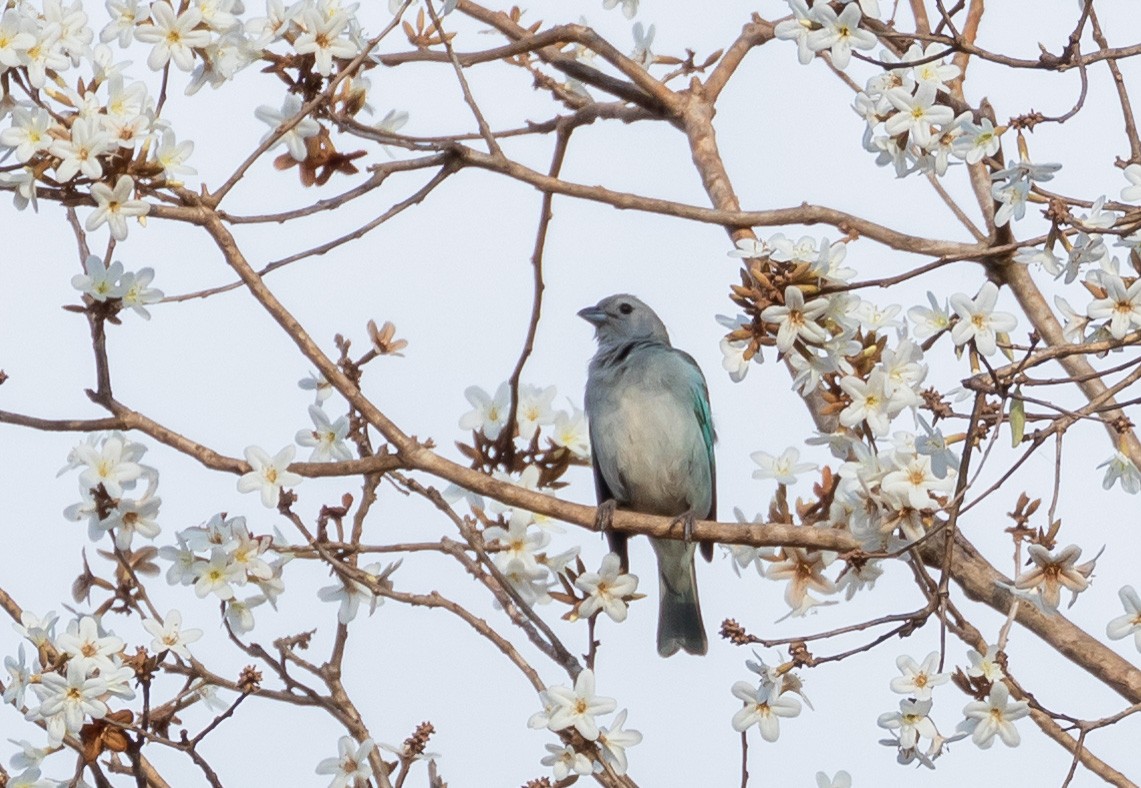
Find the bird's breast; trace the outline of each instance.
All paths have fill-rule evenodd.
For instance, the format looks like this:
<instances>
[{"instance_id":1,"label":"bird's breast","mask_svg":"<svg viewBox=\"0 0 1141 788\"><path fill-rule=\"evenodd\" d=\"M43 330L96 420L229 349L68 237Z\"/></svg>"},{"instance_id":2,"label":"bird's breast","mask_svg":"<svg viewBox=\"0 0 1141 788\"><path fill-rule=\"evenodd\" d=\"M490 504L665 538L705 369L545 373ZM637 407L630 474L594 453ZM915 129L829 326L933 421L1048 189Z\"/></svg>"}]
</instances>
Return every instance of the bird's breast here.
<instances>
[{"instance_id":1,"label":"bird's breast","mask_svg":"<svg viewBox=\"0 0 1141 788\"><path fill-rule=\"evenodd\" d=\"M692 407L681 401L677 395L667 390L655 391L628 386L599 406L591 416L591 430L596 454L603 476L622 504L643 512L671 516L691 510L704 517L711 505L711 470L703 437Z\"/></svg>"}]
</instances>

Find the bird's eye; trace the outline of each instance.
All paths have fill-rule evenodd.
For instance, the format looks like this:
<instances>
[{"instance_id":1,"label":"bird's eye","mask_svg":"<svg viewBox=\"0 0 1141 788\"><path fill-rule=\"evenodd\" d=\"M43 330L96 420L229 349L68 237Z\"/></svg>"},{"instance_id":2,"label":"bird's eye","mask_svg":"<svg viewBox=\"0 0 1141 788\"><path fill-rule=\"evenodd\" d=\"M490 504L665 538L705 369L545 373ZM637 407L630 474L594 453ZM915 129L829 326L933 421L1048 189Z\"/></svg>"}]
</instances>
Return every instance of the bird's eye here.
<instances>
[{"instance_id":1,"label":"bird's eye","mask_svg":"<svg viewBox=\"0 0 1141 788\"><path fill-rule=\"evenodd\" d=\"M627 315L631 314L634 310L633 306L629 302L624 302L619 305L619 310L623 315Z\"/></svg>"}]
</instances>

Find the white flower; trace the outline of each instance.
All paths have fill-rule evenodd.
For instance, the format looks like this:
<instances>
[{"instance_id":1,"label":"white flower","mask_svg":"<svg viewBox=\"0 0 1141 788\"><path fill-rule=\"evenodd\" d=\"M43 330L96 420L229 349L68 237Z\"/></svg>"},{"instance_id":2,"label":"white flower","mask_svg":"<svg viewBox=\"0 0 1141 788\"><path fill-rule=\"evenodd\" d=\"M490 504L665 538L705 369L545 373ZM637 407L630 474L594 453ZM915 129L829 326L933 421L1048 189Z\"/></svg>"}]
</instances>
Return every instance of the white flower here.
<instances>
[{"instance_id":1,"label":"white flower","mask_svg":"<svg viewBox=\"0 0 1141 788\"><path fill-rule=\"evenodd\" d=\"M814 56L814 50L809 42L809 37L813 27L814 21L810 10L803 0L787 0L793 17L776 24L774 32L777 38L783 40L795 40L798 48L798 60L803 65L810 63Z\"/></svg>"},{"instance_id":2,"label":"white flower","mask_svg":"<svg viewBox=\"0 0 1141 788\"><path fill-rule=\"evenodd\" d=\"M11 113L12 125L0 132L0 145L13 148L18 161L25 163L38 153L49 150L54 138L48 133L53 124L50 114L41 107L16 106ZM3 16L4 22L0 22L0 63L3 59L3 40L5 23L16 12L8 10Z\"/></svg>"},{"instance_id":3,"label":"white flower","mask_svg":"<svg viewBox=\"0 0 1141 788\"><path fill-rule=\"evenodd\" d=\"M45 614L42 619L29 611L25 610L21 613L20 623L11 625L15 631L38 648L54 641L55 634L54 630L59 616L52 611Z\"/></svg>"},{"instance_id":4,"label":"white flower","mask_svg":"<svg viewBox=\"0 0 1141 788\"><path fill-rule=\"evenodd\" d=\"M877 39L874 34L859 27L862 14L859 6L854 4L847 5L838 16L828 3L818 3L812 7L811 15L823 28L809 33L808 45L813 51L831 50L832 63L839 69L846 68L850 60L852 48L867 50L875 47Z\"/></svg>"},{"instance_id":5,"label":"white flower","mask_svg":"<svg viewBox=\"0 0 1141 788\"><path fill-rule=\"evenodd\" d=\"M745 357L745 352L750 344L743 340L736 340L732 341L723 337L720 341L719 347L723 356L722 363L723 369L729 373L731 380L738 383L746 377L751 361ZM753 356L753 360L762 360L762 355L758 353Z\"/></svg>"},{"instance_id":6,"label":"white flower","mask_svg":"<svg viewBox=\"0 0 1141 788\"><path fill-rule=\"evenodd\" d=\"M474 408L460 418L459 424L460 428L479 431L490 440L496 440L505 425L509 414L510 394L508 385L505 381L497 388L494 400L482 388L475 386L468 387L464 393L465 397Z\"/></svg>"},{"instance_id":7,"label":"white flower","mask_svg":"<svg viewBox=\"0 0 1141 788\"><path fill-rule=\"evenodd\" d=\"M1120 340L1134 327L1141 327L1141 279L1137 279L1127 289L1119 275L1104 274L1100 277L1102 285L1107 292L1107 298L1095 299L1087 306L1087 313L1092 320L1109 319L1108 330L1113 338Z\"/></svg>"},{"instance_id":8,"label":"white flower","mask_svg":"<svg viewBox=\"0 0 1141 788\"><path fill-rule=\"evenodd\" d=\"M1123 173L1131 185L1122 189L1121 194L1121 199L1125 201L1136 201L1141 200L1141 164L1134 163L1125 167Z\"/></svg>"},{"instance_id":9,"label":"white flower","mask_svg":"<svg viewBox=\"0 0 1141 788\"><path fill-rule=\"evenodd\" d=\"M35 27L26 14L14 8L6 9L0 19L0 66L8 68L15 68L21 65L26 52L36 44Z\"/></svg>"},{"instance_id":10,"label":"white flower","mask_svg":"<svg viewBox=\"0 0 1141 788\"><path fill-rule=\"evenodd\" d=\"M260 492L263 505L269 508L277 507L282 488L295 486L303 480L301 476L286 469L295 455L295 446L288 445L271 458L264 450L256 446L247 447L244 453L247 461L253 469L238 479L237 487L239 492L248 493L256 490Z\"/></svg>"},{"instance_id":11,"label":"white flower","mask_svg":"<svg viewBox=\"0 0 1141 788\"><path fill-rule=\"evenodd\" d=\"M617 707L614 699L594 695L595 681L593 670L587 669L580 672L576 679L573 690L562 685L548 687L546 692L553 709L546 726L552 731L558 731L573 726L587 741L597 741L600 732L594 716L612 712Z\"/></svg>"},{"instance_id":12,"label":"white flower","mask_svg":"<svg viewBox=\"0 0 1141 788\"><path fill-rule=\"evenodd\" d=\"M20 212L30 206L38 213L38 206L36 189L37 177L35 172L29 167L24 167L11 172L0 172L0 183L11 188L13 196L13 204Z\"/></svg>"},{"instance_id":13,"label":"white flower","mask_svg":"<svg viewBox=\"0 0 1141 788\"><path fill-rule=\"evenodd\" d=\"M575 585L588 595L579 608L579 617L588 618L600 610L604 612L615 622L625 621L627 614L627 598L637 590L638 578L634 575L621 573L620 560L616 553L609 553L603 558L601 567L598 573L586 572L576 578Z\"/></svg>"},{"instance_id":14,"label":"white flower","mask_svg":"<svg viewBox=\"0 0 1141 788\"><path fill-rule=\"evenodd\" d=\"M372 738L367 738L358 745L351 736L341 736L338 743L338 756L322 760L316 767L316 773L334 776L328 788L349 788L369 780L374 776L369 761L369 757L376 746Z\"/></svg>"},{"instance_id":15,"label":"white flower","mask_svg":"<svg viewBox=\"0 0 1141 788\"><path fill-rule=\"evenodd\" d=\"M79 733L87 717L98 720L106 715L108 708L101 698L108 690L107 680L100 675L88 677L86 665L79 660L68 660L65 676L55 673L45 673L35 689L41 700L40 705L28 713L29 719L45 721L49 745L54 747L60 745L65 735Z\"/></svg>"},{"instance_id":16,"label":"white flower","mask_svg":"<svg viewBox=\"0 0 1141 788\"><path fill-rule=\"evenodd\" d=\"M196 29L202 20L201 11L193 5L177 16L167 0L159 0L150 6L150 20L135 29L135 38L141 42L154 44L147 61L148 67L156 71L162 69L171 59L180 70L190 72L194 66L194 48L205 48L210 42L211 35L209 30Z\"/></svg>"},{"instance_id":17,"label":"white flower","mask_svg":"<svg viewBox=\"0 0 1141 788\"><path fill-rule=\"evenodd\" d=\"M225 616L225 621L234 633L239 635L251 632L255 625L255 620L252 612L253 608L268 601L265 596L258 594L243 600L232 598L226 601Z\"/></svg>"},{"instance_id":18,"label":"white flower","mask_svg":"<svg viewBox=\"0 0 1141 788\"><path fill-rule=\"evenodd\" d=\"M74 288L84 293L99 302L105 302L110 299L120 298L125 294L127 289L122 282L123 272L123 265L119 262L114 262L108 267L104 266L103 260L95 255L90 255L85 262L86 274L77 275L72 278L71 283Z\"/></svg>"},{"instance_id":19,"label":"white flower","mask_svg":"<svg viewBox=\"0 0 1141 788\"><path fill-rule=\"evenodd\" d=\"M762 451L754 452L750 456L760 467L751 474L756 479L775 479L779 484L790 485L795 484L797 480L797 475L815 470L819 467L814 463L799 463L799 450L794 447L788 447L778 458Z\"/></svg>"},{"instance_id":20,"label":"white flower","mask_svg":"<svg viewBox=\"0 0 1141 788\"><path fill-rule=\"evenodd\" d=\"M1016 579L1014 587L1019 590L1037 589L1044 611L1056 611L1060 600L1060 592L1063 587L1073 592L1070 607L1076 601L1078 594L1089 586L1089 579L1094 569L1098 557L1081 565L1076 564L1081 555L1081 549L1075 545L1070 545L1054 555L1041 545L1031 544L1027 549L1033 567L1019 575Z\"/></svg>"},{"instance_id":21,"label":"white flower","mask_svg":"<svg viewBox=\"0 0 1141 788\"><path fill-rule=\"evenodd\" d=\"M1001 132L996 130L991 120L984 117L978 125L968 121L964 122L961 127L964 132L952 142L952 150L955 155L963 159L969 164L976 164L985 157L993 156L998 153L1000 146L999 136Z\"/></svg>"},{"instance_id":22,"label":"white flower","mask_svg":"<svg viewBox=\"0 0 1141 788\"><path fill-rule=\"evenodd\" d=\"M357 55L357 48L350 39L341 37L349 22L350 16L343 11L330 15L323 14L314 9L307 9L301 17L301 25L304 31L294 40L294 49L299 54L314 54L316 69L323 76L330 76L332 69L333 58L349 59Z\"/></svg>"},{"instance_id":23,"label":"white flower","mask_svg":"<svg viewBox=\"0 0 1141 788\"><path fill-rule=\"evenodd\" d=\"M27 687L39 678L40 669L37 656L34 654L31 669L26 664L25 645L21 643L18 648L17 658L5 657L4 664L9 674L9 681L3 692L2 699L4 703L11 703L17 708L23 707Z\"/></svg>"},{"instance_id":24,"label":"white flower","mask_svg":"<svg viewBox=\"0 0 1141 788\"><path fill-rule=\"evenodd\" d=\"M954 119L954 111L949 107L934 103L937 92L935 84L926 82L919 84L913 96L908 88L894 88L884 95L898 111L885 121L885 130L892 136L907 133L911 141L923 148L928 147L932 141L932 125L945 125Z\"/></svg>"},{"instance_id":25,"label":"white flower","mask_svg":"<svg viewBox=\"0 0 1141 788\"><path fill-rule=\"evenodd\" d=\"M1119 478L1121 481L1122 490L1130 494L1136 494L1141 491L1141 473L1130 457L1118 450L1108 459L1096 467L1108 467L1103 481L1103 489L1109 490Z\"/></svg>"},{"instance_id":26,"label":"white flower","mask_svg":"<svg viewBox=\"0 0 1141 788\"><path fill-rule=\"evenodd\" d=\"M656 30L655 25L651 24L647 29L639 22L634 24L632 33L634 41L634 48L630 54L629 58L646 68L654 64L656 57L651 49Z\"/></svg>"},{"instance_id":27,"label":"white flower","mask_svg":"<svg viewBox=\"0 0 1141 788\"><path fill-rule=\"evenodd\" d=\"M829 778L825 772L821 771L816 773L817 788L851 788L852 782L850 774L844 770L839 770L833 778Z\"/></svg>"},{"instance_id":28,"label":"white flower","mask_svg":"<svg viewBox=\"0 0 1141 788\"><path fill-rule=\"evenodd\" d=\"M956 346L961 346L973 339L978 350L984 356L993 355L997 349L996 340L996 332L1010 332L1017 324L1016 318L1008 313L994 311L998 293L998 286L989 280L984 283L977 296L973 300L963 293L957 293L951 296L950 303L960 319L952 328L952 338Z\"/></svg>"},{"instance_id":29,"label":"white flower","mask_svg":"<svg viewBox=\"0 0 1141 788\"><path fill-rule=\"evenodd\" d=\"M961 73L960 68L952 64L946 64L942 58L913 66L910 75L918 85L929 84L941 92L949 92L949 88L946 83L958 77ZM930 42L924 50L917 41L909 49L904 58L905 63L931 58L943 51L944 47L936 42ZM865 10L865 15L870 13Z\"/></svg>"},{"instance_id":30,"label":"white flower","mask_svg":"<svg viewBox=\"0 0 1141 788\"><path fill-rule=\"evenodd\" d=\"M632 19L637 13L640 0L603 0L603 8L608 10L614 8L620 4L624 16L628 19Z\"/></svg>"},{"instance_id":31,"label":"white flower","mask_svg":"<svg viewBox=\"0 0 1141 788\"><path fill-rule=\"evenodd\" d=\"M593 770L592 761L569 745L545 744L545 748L551 754L541 759L541 764L552 768L553 775L556 781L564 781L570 774L586 775L591 774Z\"/></svg>"},{"instance_id":32,"label":"white flower","mask_svg":"<svg viewBox=\"0 0 1141 788\"><path fill-rule=\"evenodd\" d=\"M1108 229L1114 226L1118 217L1113 211L1108 211L1103 208L1106 201L1106 195L1101 195L1094 201L1089 214L1084 214L1077 217L1077 221L1086 228L1099 229Z\"/></svg>"},{"instance_id":33,"label":"white flower","mask_svg":"<svg viewBox=\"0 0 1141 788\"><path fill-rule=\"evenodd\" d=\"M103 176L103 166L100 157L111 152L117 147L108 132L103 129L97 118L78 117L71 125L69 138L55 140L50 147L51 154L61 160L55 167L57 181L62 182L70 181L79 174L96 181Z\"/></svg>"},{"instance_id":34,"label":"white flower","mask_svg":"<svg viewBox=\"0 0 1141 788\"><path fill-rule=\"evenodd\" d=\"M1127 585L1119 589L1119 596L1125 611L1124 615L1116 617L1109 622L1106 629L1107 635L1110 639L1118 640L1133 634L1135 647L1141 652L1141 598L1132 586Z\"/></svg>"},{"instance_id":35,"label":"white flower","mask_svg":"<svg viewBox=\"0 0 1141 788\"><path fill-rule=\"evenodd\" d=\"M308 412L315 428L309 430L304 429L297 432L295 439L300 446L313 448L308 461L313 462L327 462L333 460L345 461L352 459L352 453L345 442L349 428L348 416L342 416L332 422L318 405L309 405Z\"/></svg>"},{"instance_id":36,"label":"white flower","mask_svg":"<svg viewBox=\"0 0 1141 788\"><path fill-rule=\"evenodd\" d=\"M735 243L735 249L727 252L727 256L748 259L754 259L766 257L769 253L768 247L764 242L754 238L747 237L739 239ZM801 0L790 0L790 2L797 3L801 2Z\"/></svg>"},{"instance_id":37,"label":"white flower","mask_svg":"<svg viewBox=\"0 0 1141 788\"><path fill-rule=\"evenodd\" d=\"M543 389L532 385L523 385L519 387L516 420L518 437L525 441L530 441L540 426L553 423L555 415L551 406L556 393L556 387L552 386Z\"/></svg>"},{"instance_id":38,"label":"white flower","mask_svg":"<svg viewBox=\"0 0 1141 788\"><path fill-rule=\"evenodd\" d=\"M358 612L360 603L364 601L368 603L370 616L374 613L376 608L384 602L384 597L376 594L370 585L357 580L340 577L341 583L319 589L318 596L323 601L339 601L338 620L339 624L347 624L354 620ZM383 586L388 584L388 579L401 563L395 562L382 569L380 563L371 563L360 570L375 584Z\"/></svg>"},{"instance_id":39,"label":"white flower","mask_svg":"<svg viewBox=\"0 0 1141 788\"><path fill-rule=\"evenodd\" d=\"M29 30L35 32L37 42L20 54L22 63L27 69L28 81L34 89L42 89L47 81L48 70L59 72L67 68L70 60L63 50L61 36L62 31L58 25L47 24L39 25L33 23Z\"/></svg>"},{"instance_id":40,"label":"white flower","mask_svg":"<svg viewBox=\"0 0 1141 788\"><path fill-rule=\"evenodd\" d=\"M123 307L131 309L145 319L150 320L150 314L146 306L155 304L162 300L164 296L163 291L149 286L154 277L155 272L151 267L145 267L136 272L129 272L124 274L121 280L121 286L126 290L121 297Z\"/></svg>"},{"instance_id":41,"label":"white flower","mask_svg":"<svg viewBox=\"0 0 1141 788\"><path fill-rule=\"evenodd\" d=\"M556 412L551 432L550 439L554 444L565 448L578 457L585 459L590 457L589 431L584 412L571 402L571 412L562 411Z\"/></svg>"},{"instance_id":42,"label":"white flower","mask_svg":"<svg viewBox=\"0 0 1141 788\"><path fill-rule=\"evenodd\" d=\"M187 140L180 143L172 130L167 130L162 135L160 142L154 153L154 162L161 167L168 182L173 183L180 183L179 176L196 174L196 170L186 165L185 161L192 154L194 147L193 141Z\"/></svg>"},{"instance_id":43,"label":"white flower","mask_svg":"<svg viewBox=\"0 0 1141 788\"><path fill-rule=\"evenodd\" d=\"M125 240L128 233L127 218L144 216L148 214L150 206L147 202L131 198L134 187L134 182L130 175L120 175L113 189L103 183L94 183L91 188L91 195L96 204L96 208L88 218L85 224L86 230L91 231L105 223L109 226L112 237L120 241Z\"/></svg>"},{"instance_id":44,"label":"white flower","mask_svg":"<svg viewBox=\"0 0 1141 788\"><path fill-rule=\"evenodd\" d=\"M139 500L122 497L104 519L98 521L98 516L92 518L92 525L98 524L98 531L93 534L99 536L103 531L114 532L115 544L120 550L129 550L135 533L145 538L152 539L160 533L161 529L155 519L162 501L159 497L145 497ZM93 533L89 527L89 536Z\"/></svg>"},{"instance_id":45,"label":"white flower","mask_svg":"<svg viewBox=\"0 0 1141 788\"><path fill-rule=\"evenodd\" d=\"M1015 262L1026 265L1035 264L1041 265L1044 270L1057 278L1064 272L1058 257L1049 248L1038 249L1034 247L1025 247L1018 250L1015 255Z\"/></svg>"},{"instance_id":46,"label":"white flower","mask_svg":"<svg viewBox=\"0 0 1141 788\"><path fill-rule=\"evenodd\" d=\"M641 733L635 730L622 730L627 717L627 710L623 709L616 715L613 725L608 728L602 726L597 742L604 762L611 766L615 773L620 776L626 773L628 766L625 750L640 743L643 737Z\"/></svg>"},{"instance_id":47,"label":"white flower","mask_svg":"<svg viewBox=\"0 0 1141 788\"><path fill-rule=\"evenodd\" d=\"M984 678L992 682L1000 681L1006 676L997 661L998 645L989 644L984 655L973 649L968 651L968 658L970 665L965 672L968 677Z\"/></svg>"},{"instance_id":48,"label":"white flower","mask_svg":"<svg viewBox=\"0 0 1141 788\"><path fill-rule=\"evenodd\" d=\"M328 399L334 391L334 387L321 375L317 373L311 372L308 377L300 379L297 386L303 390L310 390L314 392L315 404L320 405Z\"/></svg>"},{"instance_id":49,"label":"white flower","mask_svg":"<svg viewBox=\"0 0 1141 788\"><path fill-rule=\"evenodd\" d=\"M866 381L854 376L846 376L841 379L839 386L853 401L838 415L842 426L851 427L866 421L873 434L877 436L886 436L890 428L890 419L896 414L891 412L891 397L885 391L886 377L879 368L873 370Z\"/></svg>"},{"instance_id":50,"label":"white flower","mask_svg":"<svg viewBox=\"0 0 1141 788\"><path fill-rule=\"evenodd\" d=\"M841 4L845 4L857 1L864 15L874 17L878 17L880 13L879 4L879 0L840 0Z\"/></svg>"},{"instance_id":51,"label":"white flower","mask_svg":"<svg viewBox=\"0 0 1141 788\"><path fill-rule=\"evenodd\" d=\"M932 498L931 493L949 493L954 487L954 472L948 473L943 477L938 477L933 470L930 456L918 455L911 457L896 470L887 474L881 482L881 492L893 496L905 506L920 510L928 510L937 508L939 504Z\"/></svg>"},{"instance_id":52,"label":"white flower","mask_svg":"<svg viewBox=\"0 0 1141 788\"><path fill-rule=\"evenodd\" d=\"M908 317L915 323L914 334L917 339L925 339L950 327L950 317L946 302L941 307L933 293L928 292L927 296L931 309L919 306L911 307L908 311Z\"/></svg>"},{"instance_id":53,"label":"white flower","mask_svg":"<svg viewBox=\"0 0 1141 788\"><path fill-rule=\"evenodd\" d=\"M872 302L862 299L851 313L866 332L875 332L888 328L896 328L900 326L900 321L895 319L895 315L901 310L901 306L893 304L883 308Z\"/></svg>"},{"instance_id":54,"label":"white flower","mask_svg":"<svg viewBox=\"0 0 1141 788\"><path fill-rule=\"evenodd\" d=\"M903 675L893 678L890 683L891 691L901 694L908 695L918 701L930 700L932 692L932 688L950 681L951 673L935 673L939 662L940 655L938 651L930 653L919 666L910 656L902 655L896 659L896 665Z\"/></svg>"},{"instance_id":55,"label":"white flower","mask_svg":"<svg viewBox=\"0 0 1141 788\"><path fill-rule=\"evenodd\" d=\"M742 733L756 723L764 740L770 742L775 742L779 736L779 717L797 717L802 709L800 701L795 698L780 694L780 690L775 685L771 689L764 687L755 687L750 682L738 681L731 688L732 694L744 703L744 707L734 714L731 723L734 730Z\"/></svg>"},{"instance_id":56,"label":"white flower","mask_svg":"<svg viewBox=\"0 0 1141 788\"><path fill-rule=\"evenodd\" d=\"M88 466L80 473L79 482L81 489L90 490L102 485L110 498L118 498L122 496L125 489L133 488L137 479L143 474L143 468L136 461L142 454L140 445L128 442L117 433L104 439L98 449L92 444L85 442L74 447L72 451L77 467L81 465Z\"/></svg>"},{"instance_id":57,"label":"white flower","mask_svg":"<svg viewBox=\"0 0 1141 788\"><path fill-rule=\"evenodd\" d=\"M143 626L153 637L151 648L156 654L166 650L170 650L185 660L191 660L191 655L187 645L201 638L203 632L199 629L181 629L182 617L178 610L170 610L162 623L152 619L143 620Z\"/></svg>"},{"instance_id":58,"label":"white flower","mask_svg":"<svg viewBox=\"0 0 1141 788\"><path fill-rule=\"evenodd\" d=\"M814 607L834 603L821 601L807 592L812 589L825 594L835 593L836 585L822 574L834 558L835 554L821 551L809 551L802 548L786 547L781 550L783 558L773 563L766 573L767 577L776 581L788 580L783 600L790 606L789 616L796 617L803 616Z\"/></svg>"},{"instance_id":59,"label":"white flower","mask_svg":"<svg viewBox=\"0 0 1141 788\"><path fill-rule=\"evenodd\" d=\"M900 711L881 714L877 720L877 725L887 730L898 731L898 745L906 751L917 747L920 737L934 739L939 733L928 715L932 706L931 699L917 700L908 699L900 701Z\"/></svg>"},{"instance_id":60,"label":"white flower","mask_svg":"<svg viewBox=\"0 0 1141 788\"><path fill-rule=\"evenodd\" d=\"M1058 163L1041 163L1037 164L1026 160L1021 160L991 175L994 180L1018 180L1042 182L1049 181L1061 169L1062 165Z\"/></svg>"},{"instance_id":61,"label":"white flower","mask_svg":"<svg viewBox=\"0 0 1141 788\"><path fill-rule=\"evenodd\" d=\"M214 547L208 561L195 561L189 569L193 572L196 595L202 599L213 592L220 600L227 601L233 599L234 593L231 583L240 584L246 581L244 568L233 560L229 553L221 547Z\"/></svg>"},{"instance_id":62,"label":"white flower","mask_svg":"<svg viewBox=\"0 0 1141 788\"><path fill-rule=\"evenodd\" d=\"M1015 747L1020 743L1020 737L1012 721L1030 715L1029 705L1026 700L1010 702L1008 688L1001 682L994 682L986 701L974 701L966 705L963 710L966 719L961 722L957 729L970 734L973 741L982 749L987 749L992 745L996 733L1007 746Z\"/></svg>"},{"instance_id":63,"label":"white flower","mask_svg":"<svg viewBox=\"0 0 1141 788\"><path fill-rule=\"evenodd\" d=\"M321 127L319 123L311 117L306 116L300 120L287 131L281 133L277 139L278 143L285 145L293 159L300 162L308 158L305 139L319 133ZM285 122L290 121L299 113L303 106L301 98L293 94L287 94L284 99L280 111L263 104L254 111L257 118L270 126L271 130L261 139L263 143L277 135L279 129Z\"/></svg>"},{"instance_id":64,"label":"white flower","mask_svg":"<svg viewBox=\"0 0 1141 788\"><path fill-rule=\"evenodd\" d=\"M811 343L820 344L827 340L828 336L825 329L814 321L828 309L828 300L824 298L817 298L806 303L802 292L798 287L791 285L785 288L783 305L770 305L761 312L762 321L778 323L777 346L781 352L788 352L797 338Z\"/></svg>"}]
</instances>

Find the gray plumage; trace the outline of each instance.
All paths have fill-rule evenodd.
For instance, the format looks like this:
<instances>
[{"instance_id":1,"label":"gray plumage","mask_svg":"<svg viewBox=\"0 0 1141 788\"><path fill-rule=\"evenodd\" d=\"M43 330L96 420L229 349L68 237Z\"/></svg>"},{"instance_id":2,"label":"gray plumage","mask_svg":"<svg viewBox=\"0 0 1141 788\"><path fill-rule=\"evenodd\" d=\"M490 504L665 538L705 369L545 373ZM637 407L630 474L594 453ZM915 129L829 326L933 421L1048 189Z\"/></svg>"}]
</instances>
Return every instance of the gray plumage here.
<instances>
[{"instance_id":1,"label":"gray plumage","mask_svg":"<svg viewBox=\"0 0 1141 788\"><path fill-rule=\"evenodd\" d=\"M613 501L617 508L664 516L712 519L716 516L714 436L706 381L693 357L672 347L665 327L654 311L634 296L619 293L577 313L596 327L598 349L589 366L584 407L588 416L597 497L600 504ZM708 646L701 616L694 567L694 544L678 540L651 539L659 565L660 597L657 643L659 654L667 657L682 649L692 654L705 654ZM608 533L611 547L627 567L628 560L624 534ZM702 544L704 555L711 557L712 545Z\"/></svg>"}]
</instances>

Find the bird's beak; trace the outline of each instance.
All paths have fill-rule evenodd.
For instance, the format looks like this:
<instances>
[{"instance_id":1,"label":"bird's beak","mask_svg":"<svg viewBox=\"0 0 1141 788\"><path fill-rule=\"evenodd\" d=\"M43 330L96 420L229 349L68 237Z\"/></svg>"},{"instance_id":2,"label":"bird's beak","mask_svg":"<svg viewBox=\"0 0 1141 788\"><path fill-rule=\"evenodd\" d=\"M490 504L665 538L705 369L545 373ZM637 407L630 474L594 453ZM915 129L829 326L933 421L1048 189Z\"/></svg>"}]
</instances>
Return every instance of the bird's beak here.
<instances>
[{"instance_id":1,"label":"bird's beak","mask_svg":"<svg viewBox=\"0 0 1141 788\"><path fill-rule=\"evenodd\" d=\"M582 309L576 313L582 318L596 327L600 326L606 321L607 317L606 313L596 305Z\"/></svg>"}]
</instances>

